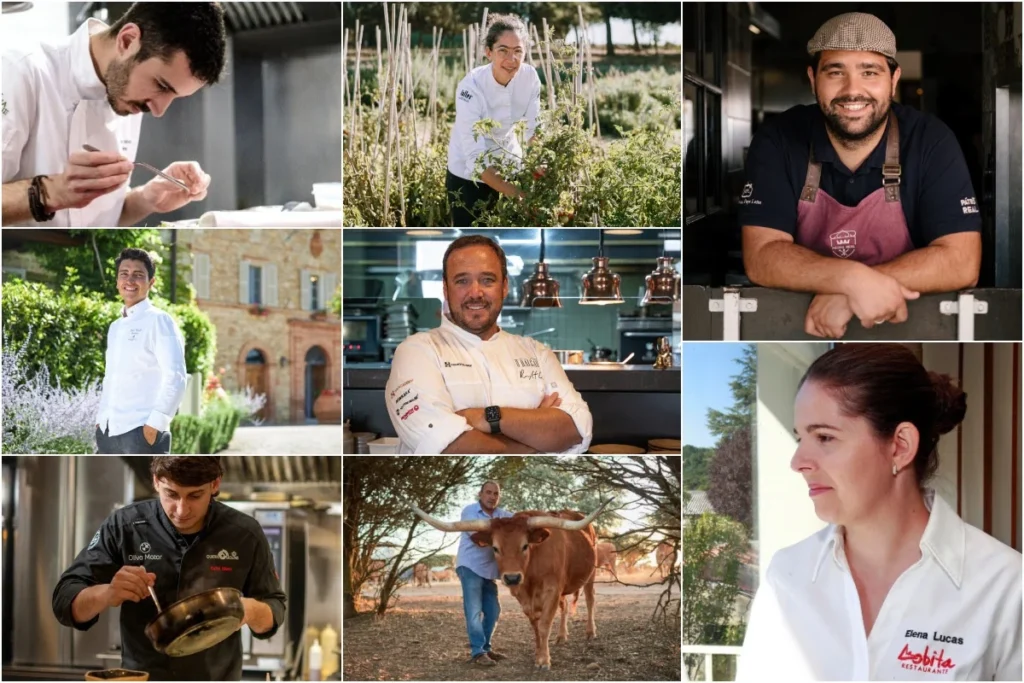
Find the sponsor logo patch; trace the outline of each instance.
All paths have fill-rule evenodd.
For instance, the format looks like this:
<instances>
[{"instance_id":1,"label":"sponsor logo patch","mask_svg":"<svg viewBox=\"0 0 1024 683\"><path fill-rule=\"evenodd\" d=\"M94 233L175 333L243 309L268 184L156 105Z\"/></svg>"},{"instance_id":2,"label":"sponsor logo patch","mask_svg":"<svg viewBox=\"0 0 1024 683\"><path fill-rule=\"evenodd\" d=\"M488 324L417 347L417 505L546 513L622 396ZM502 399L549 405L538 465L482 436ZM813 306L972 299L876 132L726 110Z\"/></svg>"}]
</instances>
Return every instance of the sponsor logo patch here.
<instances>
[{"instance_id":1,"label":"sponsor logo patch","mask_svg":"<svg viewBox=\"0 0 1024 683\"><path fill-rule=\"evenodd\" d=\"M464 89L459 93L459 99L468 102L472 100L472 94L468 90Z\"/></svg>"}]
</instances>

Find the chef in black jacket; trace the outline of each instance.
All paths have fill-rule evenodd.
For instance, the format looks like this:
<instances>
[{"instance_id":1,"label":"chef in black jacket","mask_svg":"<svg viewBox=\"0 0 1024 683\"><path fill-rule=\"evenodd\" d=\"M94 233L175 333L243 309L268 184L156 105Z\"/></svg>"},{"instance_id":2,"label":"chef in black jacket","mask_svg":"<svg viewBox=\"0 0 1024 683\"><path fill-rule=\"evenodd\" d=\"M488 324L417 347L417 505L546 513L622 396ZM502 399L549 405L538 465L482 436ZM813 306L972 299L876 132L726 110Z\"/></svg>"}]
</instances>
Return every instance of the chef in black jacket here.
<instances>
[{"instance_id":1,"label":"chef in black jacket","mask_svg":"<svg viewBox=\"0 0 1024 683\"><path fill-rule=\"evenodd\" d=\"M119 605L123 668L149 672L151 680L242 680L241 637L239 631L209 649L186 657L171 657L158 653L144 633L145 626L158 614L147 588L153 586L163 608L202 591L220 587L235 587L243 593L244 621L256 638L271 639L284 620L286 597L281 588L267 539L256 520L215 500L223 473L218 456L159 456L152 459L151 472L159 498L131 504L112 513L58 581L51 602L59 623L84 631L92 627L103 610Z\"/></svg>"}]
</instances>

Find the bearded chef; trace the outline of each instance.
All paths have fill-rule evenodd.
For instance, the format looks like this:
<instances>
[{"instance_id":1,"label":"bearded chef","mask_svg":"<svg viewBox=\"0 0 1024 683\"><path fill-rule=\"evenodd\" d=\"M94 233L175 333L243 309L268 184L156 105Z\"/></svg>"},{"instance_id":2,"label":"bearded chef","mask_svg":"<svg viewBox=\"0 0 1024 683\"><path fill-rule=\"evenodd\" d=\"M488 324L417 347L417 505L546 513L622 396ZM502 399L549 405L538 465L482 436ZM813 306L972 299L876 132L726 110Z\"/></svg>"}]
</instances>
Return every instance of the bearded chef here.
<instances>
[{"instance_id":1,"label":"bearded chef","mask_svg":"<svg viewBox=\"0 0 1024 683\"><path fill-rule=\"evenodd\" d=\"M896 38L887 25L871 14L847 13L824 23L807 45L810 61L807 73L817 104L795 106L764 125L754 138L748 154L747 179L738 204L747 277L761 286L816 293L805 318L805 332L819 337L842 337L850 320L856 316L866 329L884 322L903 323L908 317L906 301L925 293L957 291L977 284L981 260L980 215L964 156L951 130L938 119L892 101L902 72L896 61Z\"/></svg>"},{"instance_id":2,"label":"bearded chef","mask_svg":"<svg viewBox=\"0 0 1024 683\"><path fill-rule=\"evenodd\" d=\"M138 146L143 112L160 118L176 98L191 96L205 85L215 83L223 70L226 44L223 10L218 3L134 3L112 27L90 17L70 38L3 51L2 163L2 219L4 226L132 226L154 213L167 213L205 198L211 180L196 161L175 161L163 171L184 184L185 188L158 176L134 188L128 187Z\"/></svg>"},{"instance_id":3,"label":"bearded chef","mask_svg":"<svg viewBox=\"0 0 1024 683\"><path fill-rule=\"evenodd\" d=\"M447 188L453 227L471 227L479 212L477 201L491 207L501 193L513 199L524 196L516 186L500 176L495 166L487 164L487 159L504 157L514 162L522 157L522 147L513 129L515 122L526 119L525 141L530 141L536 128L540 105L541 84L535 68L522 62L529 45L529 38L524 22L514 15L493 15L489 21L485 41L485 53L490 63L473 69L458 85L456 96L456 120L452 130L448 151ZM494 119L500 126L486 135L476 135L472 127L482 119ZM477 162L483 156L485 167L477 182Z\"/></svg>"},{"instance_id":4,"label":"bearded chef","mask_svg":"<svg viewBox=\"0 0 1024 683\"><path fill-rule=\"evenodd\" d=\"M592 419L588 406L574 388L553 353L533 339L511 334L496 325L509 287L505 253L497 243L482 235L464 235L450 244L443 258L444 305L441 327L409 337L396 348L384 399L400 441L399 453L426 454L457 453L489 454L506 453L585 453L592 440Z\"/></svg>"}]
</instances>

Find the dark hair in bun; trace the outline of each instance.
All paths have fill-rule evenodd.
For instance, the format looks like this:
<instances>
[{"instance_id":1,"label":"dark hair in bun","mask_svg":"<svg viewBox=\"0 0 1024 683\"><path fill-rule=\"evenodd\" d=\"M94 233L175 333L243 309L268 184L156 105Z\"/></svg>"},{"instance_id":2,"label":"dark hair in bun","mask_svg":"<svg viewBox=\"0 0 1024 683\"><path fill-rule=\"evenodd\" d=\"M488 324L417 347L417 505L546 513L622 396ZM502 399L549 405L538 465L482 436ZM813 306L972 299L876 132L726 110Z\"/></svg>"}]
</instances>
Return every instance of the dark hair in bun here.
<instances>
[{"instance_id":1,"label":"dark hair in bun","mask_svg":"<svg viewBox=\"0 0 1024 683\"><path fill-rule=\"evenodd\" d=\"M923 483L933 476L939 465L935 448L940 436L953 430L964 418L966 411L966 394L946 375L927 371L909 348L900 344L877 344L848 343L838 345L815 360L800 382L814 381L828 389L837 399L844 414L867 419L879 438L891 438L900 422L911 422L920 433L920 444L913 463L918 482Z\"/></svg>"}]
</instances>

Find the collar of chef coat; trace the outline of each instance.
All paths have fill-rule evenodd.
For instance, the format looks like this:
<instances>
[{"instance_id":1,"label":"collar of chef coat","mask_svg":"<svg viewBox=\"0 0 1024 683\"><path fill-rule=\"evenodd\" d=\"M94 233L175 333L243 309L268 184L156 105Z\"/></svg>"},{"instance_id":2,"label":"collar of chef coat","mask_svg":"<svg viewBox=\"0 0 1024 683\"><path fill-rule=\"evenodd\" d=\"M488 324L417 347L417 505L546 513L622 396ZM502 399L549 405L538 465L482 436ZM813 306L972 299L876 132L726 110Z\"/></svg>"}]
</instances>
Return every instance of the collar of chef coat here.
<instances>
[{"instance_id":1,"label":"collar of chef coat","mask_svg":"<svg viewBox=\"0 0 1024 683\"><path fill-rule=\"evenodd\" d=\"M921 553L930 555L943 570L957 588L961 587L965 558L966 532L963 522L943 499L937 495L933 489L925 488L923 492L924 503L931 513L920 543ZM824 544L817 560L811 582L816 582L823 563L827 555L831 554L838 568L843 571L847 571L845 558L840 556L844 543L843 528L838 525L831 525L831 540Z\"/></svg>"},{"instance_id":2,"label":"collar of chef coat","mask_svg":"<svg viewBox=\"0 0 1024 683\"><path fill-rule=\"evenodd\" d=\"M499 327L498 331L489 339L486 342L477 335L467 331L461 328L451 321L446 311L442 316L441 329L447 333L453 335L459 339L472 346L477 349L485 343L497 343L503 335L503 330Z\"/></svg>"},{"instance_id":3,"label":"collar of chef coat","mask_svg":"<svg viewBox=\"0 0 1024 683\"><path fill-rule=\"evenodd\" d=\"M128 318L139 314L152 308L152 302L147 298L127 309L123 305L121 313L123 318Z\"/></svg>"},{"instance_id":4,"label":"collar of chef coat","mask_svg":"<svg viewBox=\"0 0 1024 683\"><path fill-rule=\"evenodd\" d=\"M93 64L90 48L90 37L95 34L108 28L103 22L90 17L71 37L69 53L70 67L70 76L68 97L70 106L75 106L80 100L106 100L107 96L106 87L99 77Z\"/></svg>"}]
</instances>

